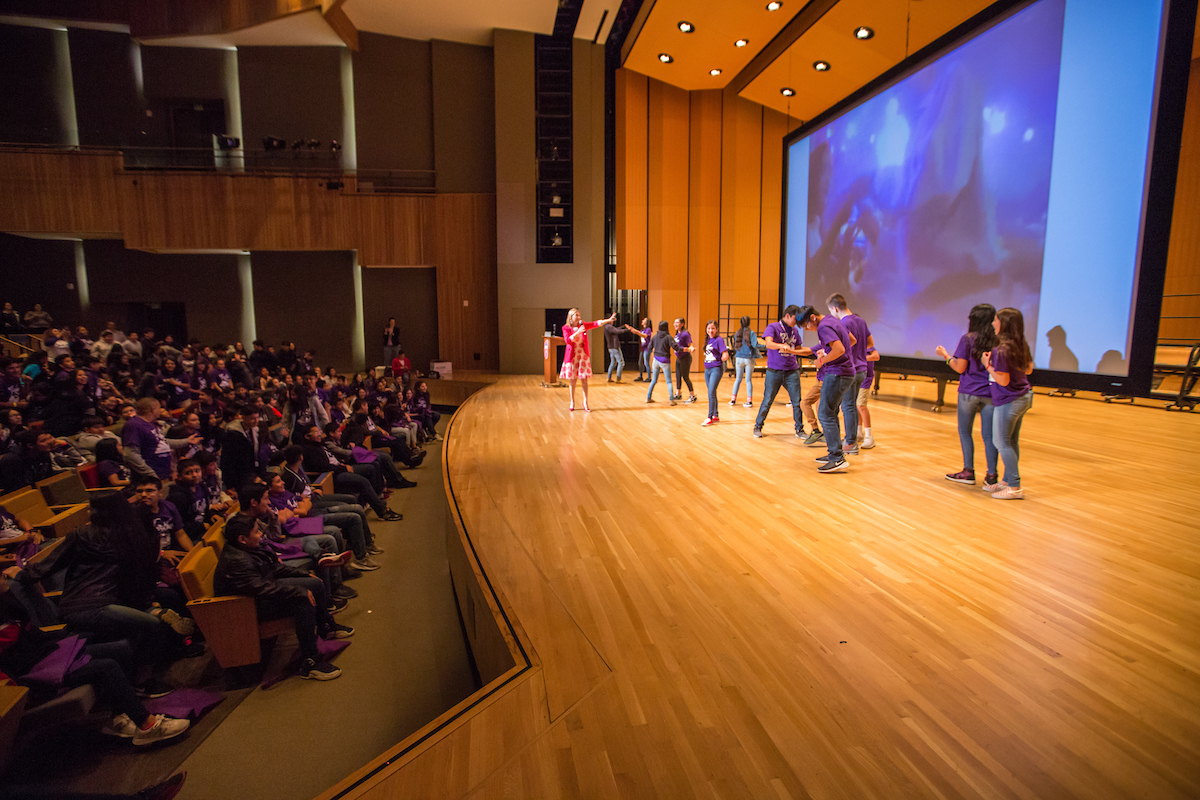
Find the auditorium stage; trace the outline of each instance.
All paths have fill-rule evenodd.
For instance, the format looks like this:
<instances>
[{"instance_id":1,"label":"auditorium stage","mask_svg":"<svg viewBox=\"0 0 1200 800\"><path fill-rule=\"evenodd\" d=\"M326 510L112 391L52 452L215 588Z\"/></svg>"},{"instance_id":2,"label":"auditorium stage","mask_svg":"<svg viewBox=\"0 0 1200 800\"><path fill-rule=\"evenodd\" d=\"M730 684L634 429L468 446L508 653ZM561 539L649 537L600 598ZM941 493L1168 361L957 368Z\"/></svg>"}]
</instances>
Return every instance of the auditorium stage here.
<instances>
[{"instance_id":1,"label":"auditorium stage","mask_svg":"<svg viewBox=\"0 0 1200 800\"><path fill-rule=\"evenodd\" d=\"M1037 396L1022 434L1024 501L1000 501L941 477L961 466L953 405L932 414L933 382L886 379L872 405L877 448L851 458L850 472L820 476L811 449L792 436L789 409L778 399L760 441L751 437L752 410L722 404L720 425L704 429L705 400L678 406L644 404L645 384L595 385L591 413L568 412L566 389L541 389L535 377L508 377L473 395L458 411L446 440L448 478L483 588L494 589L525 661L406 750L396 750L341 787L347 797L895 798L899 797L1184 798L1200 792L1200 415L1169 413L1154 405L1116 406L1090 399ZM487 614L472 602L464 615Z\"/></svg>"}]
</instances>

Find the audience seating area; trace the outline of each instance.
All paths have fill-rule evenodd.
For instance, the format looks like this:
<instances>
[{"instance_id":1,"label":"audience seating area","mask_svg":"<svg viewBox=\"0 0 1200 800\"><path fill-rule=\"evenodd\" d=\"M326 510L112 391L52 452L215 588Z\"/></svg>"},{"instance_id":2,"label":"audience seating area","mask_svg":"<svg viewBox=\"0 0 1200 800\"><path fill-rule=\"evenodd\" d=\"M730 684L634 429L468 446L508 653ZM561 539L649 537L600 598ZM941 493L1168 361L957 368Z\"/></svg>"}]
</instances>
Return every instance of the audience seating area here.
<instances>
[{"instance_id":1,"label":"audience seating area","mask_svg":"<svg viewBox=\"0 0 1200 800\"><path fill-rule=\"evenodd\" d=\"M440 439L434 428L439 418L417 373L406 384L365 374L349 377L315 367L312 351L300 353L288 342L279 347L180 344L149 331L125 334L110 323L94 342L83 329L48 328L24 357L0 359L0 580L0 633L13 624L21 637L83 636L87 643L128 639L136 664L121 664L125 680L148 695L157 695L164 662L208 654L222 670L255 666L263 660L262 641L296 630L303 651L299 617L275 613L261 621L262 597L218 592L242 575L226 561L250 557L267 584L287 575L318 574L327 607L317 609L317 637L348 638L354 631L330 617L358 594L344 582L381 567L371 526L400 520L386 500L394 490L414 485L400 471L420 465L426 444ZM12 641L0 634L0 772L16 738L73 720L94 720L99 710L118 728L122 709L104 704L112 687L67 685L74 662L50 685L25 680L30 665L13 657ZM305 654L300 674L328 681L340 671ZM298 517L320 517L317 529L291 535ZM111 608L134 616L136 624L105 616ZM128 624L128 635L113 635L112 625ZM248 534L261 529L261 543Z\"/></svg>"}]
</instances>

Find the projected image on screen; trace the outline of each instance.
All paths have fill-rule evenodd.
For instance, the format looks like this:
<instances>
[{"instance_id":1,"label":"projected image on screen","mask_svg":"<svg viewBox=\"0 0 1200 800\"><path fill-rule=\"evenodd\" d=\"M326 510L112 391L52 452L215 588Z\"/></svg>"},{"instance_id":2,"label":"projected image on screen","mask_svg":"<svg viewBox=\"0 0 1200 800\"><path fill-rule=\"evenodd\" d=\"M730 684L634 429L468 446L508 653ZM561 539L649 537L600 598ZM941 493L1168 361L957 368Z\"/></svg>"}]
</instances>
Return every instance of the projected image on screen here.
<instances>
[{"instance_id":1,"label":"projected image on screen","mask_svg":"<svg viewBox=\"0 0 1200 800\"><path fill-rule=\"evenodd\" d=\"M853 308L869 320L877 342L887 342L887 352L899 355L929 355L931 342L956 341L970 306L1002 297L1024 312L1027 329L1036 330L1047 220L1065 0L1043 0L1029 10L1001 24L836 120L808 139L807 265L804 297L819 303L836 291L854 298Z\"/></svg>"}]
</instances>

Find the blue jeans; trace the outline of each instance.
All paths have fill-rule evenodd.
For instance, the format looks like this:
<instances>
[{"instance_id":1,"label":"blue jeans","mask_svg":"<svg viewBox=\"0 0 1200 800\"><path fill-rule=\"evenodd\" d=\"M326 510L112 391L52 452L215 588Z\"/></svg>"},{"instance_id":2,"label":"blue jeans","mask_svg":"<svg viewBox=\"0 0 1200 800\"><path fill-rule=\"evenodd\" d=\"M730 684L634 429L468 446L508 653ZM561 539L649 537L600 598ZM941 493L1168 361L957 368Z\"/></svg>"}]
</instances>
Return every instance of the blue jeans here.
<instances>
[{"instance_id":1,"label":"blue jeans","mask_svg":"<svg viewBox=\"0 0 1200 800\"><path fill-rule=\"evenodd\" d=\"M958 393L957 410L958 429L963 456L964 470L974 472L974 451L973 427L975 415L979 415L981 419L981 432L984 444L987 473L994 475L997 471L997 450L993 440L993 420L994 408L990 398L961 393Z\"/></svg>"},{"instance_id":2,"label":"blue jeans","mask_svg":"<svg viewBox=\"0 0 1200 800\"><path fill-rule=\"evenodd\" d=\"M647 394L647 401L651 400L654 389L659 377L660 373L665 375L665 379L669 394L669 398L673 396L674 387L672 386L671 367L669 362L663 363L652 357L651 362L651 379Z\"/></svg>"},{"instance_id":3,"label":"blue jeans","mask_svg":"<svg viewBox=\"0 0 1200 800\"><path fill-rule=\"evenodd\" d=\"M827 374L823 379L817 414L831 460L836 461L843 457L842 441L838 419L838 410L858 376L831 375Z\"/></svg>"},{"instance_id":4,"label":"blue jeans","mask_svg":"<svg viewBox=\"0 0 1200 800\"><path fill-rule=\"evenodd\" d=\"M364 558L367 554L366 550L367 544L365 526L361 514L350 511L336 511L320 510L315 513L322 518L324 533L330 535L339 532L352 550L356 558Z\"/></svg>"},{"instance_id":5,"label":"blue jeans","mask_svg":"<svg viewBox=\"0 0 1200 800\"><path fill-rule=\"evenodd\" d=\"M647 349L639 351L639 358L638 362L639 372L639 378L643 377L643 370L645 379L649 380L651 373L651 365L652 355L651 350Z\"/></svg>"},{"instance_id":6,"label":"blue jeans","mask_svg":"<svg viewBox=\"0 0 1200 800\"><path fill-rule=\"evenodd\" d=\"M858 423L857 398L861 387L866 377L866 370L856 372L850 387L846 392L841 403L841 408L846 430L845 441L849 446L857 443Z\"/></svg>"},{"instance_id":7,"label":"blue jeans","mask_svg":"<svg viewBox=\"0 0 1200 800\"><path fill-rule=\"evenodd\" d=\"M617 380L621 380L622 375L625 364L622 352L620 348L609 348L608 351L610 358L607 374L607 378L611 379L614 367L616 368L617 374Z\"/></svg>"},{"instance_id":8,"label":"blue jeans","mask_svg":"<svg viewBox=\"0 0 1200 800\"><path fill-rule=\"evenodd\" d=\"M722 378L724 369L723 364L715 367L705 367L705 380L708 396L708 415L710 418L718 416L718 407L717 390Z\"/></svg>"},{"instance_id":9,"label":"blue jeans","mask_svg":"<svg viewBox=\"0 0 1200 800\"><path fill-rule=\"evenodd\" d=\"M127 640L140 659L146 662L152 662L170 652L170 643L176 636L171 628L157 617L147 612L131 607L113 604L89 610L63 615L61 619L73 630L93 634L95 642L106 641Z\"/></svg>"},{"instance_id":10,"label":"blue jeans","mask_svg":"<svg viewBox=\"0 0 1200 800\"><path fill-rule=\"evenodd\" d=\"M755 359L751 358L736 357L735 362L735 382L732 390L731 397L736 398L744 377L746 389L746 395L747 401L751 401L753 394L752 379L755 363Z\"/></svg>"},{"instance_id":11,"label":"blue jeans","mask_svg":"<svg viewBox=\"0 0 1200 800\"><path fill-rule=\"evenodd\" d=\"M800 406L800 373L799 369L791 370L780 370L768 368L765 373L764 386L764 393L754 427L758 430L762 428L770 408L781 386L785 387L791 401L796 433L800 433L802 429Z\"/></svg>"},{"instance_id":12,"label":"blue jeans","mask_svg":"<svg viewBox=\"0 0 1200 800\"><path fill-rule=\"evenodd\" d=\"M1010 487L1020 488L1020 478L1018 469L1019 453L1019 436L1023 417L1032 405L1033 397L1032 390L1004 405L994 406L993 419L993 441L1004 463L1005 470L1003 479Z\"/></svg>"}]
</instances>

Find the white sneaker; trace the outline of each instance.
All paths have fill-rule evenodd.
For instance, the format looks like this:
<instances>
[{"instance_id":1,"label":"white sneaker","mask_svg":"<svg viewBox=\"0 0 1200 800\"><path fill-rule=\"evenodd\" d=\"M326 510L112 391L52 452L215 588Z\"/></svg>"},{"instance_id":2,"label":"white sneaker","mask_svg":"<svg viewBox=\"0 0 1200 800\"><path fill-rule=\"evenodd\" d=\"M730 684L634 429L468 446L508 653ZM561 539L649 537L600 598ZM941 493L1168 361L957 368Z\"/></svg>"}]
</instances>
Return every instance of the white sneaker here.
<instances>
[{"instance_id":1,"label":"white sneaker","mask_svg":"<svg viewBox=\"0 0 1200 800\"><path fill-rule=\"evenodd\" d=\"M119 737L125 739L132 739L136 735L137 729L137 724L126 714L122 713L112 718L111 722L105 725L101 728L101 732L106 735Z\"/></svg>"},{"instance_id":2,"label":"white sneaker","mask_svg":"<svg viewBox=\"0 0 1200 800\"><path fill-rule=\"evenodd\" d=\"M137 728L132 738L134 746L142 746L176 737L186 731L190 726L190 722L185 719L177 719L161 715L152 717L154 724L148 729Z\"/></svg>"},{"instance_id":3,"label":"white sneaker","mask_svg":"<svg viewBox=\"0 0 1200 800\"><path fill-rule=\"evenodd\" d=\"M729 402L728 401L728 405L733 406L736 404L736 398L731 398Z\"/></svg>"},{"instance_id":4,"label":"white sneaker","mask_svg":"<svg viewBox=\"0 0 1200 800\"><path fill-rule=\"evenodd\" d=\"M748 400L743 404L745 408L753 408L753 404L754 405L752 400Z\"/></svg>"},{"instance_id":5,"label":"white sneaker","mask_svg":"<svg viewBox=\"0 0 1200 800\"><path fill-rule=\"evenodd\" d=\"M875 440L871 437L864 437L861 441L860 447L863 449L870 449L875 447Z\"/></svg>"},{"instance_id":6,"label":"white sneaker","mask_svg":"<svg viewBox=\"0 0 1200 800\"><path fill-rule=\"evenodd\" d=\"M1011 500L1017 500L1024 499L1023 488L1005 485L1002 489L992 492L992 499Z\"/></svg>"}]
</instances>

